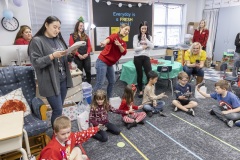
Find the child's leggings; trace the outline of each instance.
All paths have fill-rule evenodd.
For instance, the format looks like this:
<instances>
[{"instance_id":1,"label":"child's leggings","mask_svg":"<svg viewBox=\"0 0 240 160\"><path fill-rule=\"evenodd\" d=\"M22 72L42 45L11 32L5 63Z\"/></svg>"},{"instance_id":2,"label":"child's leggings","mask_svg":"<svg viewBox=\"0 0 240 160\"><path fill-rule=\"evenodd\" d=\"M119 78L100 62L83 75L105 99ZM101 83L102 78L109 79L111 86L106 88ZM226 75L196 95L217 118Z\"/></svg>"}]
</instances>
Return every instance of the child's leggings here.
<instances>
[{"instance_id":1,"label":"child's leggings","mask_svg":"<svg viewBox=\"0 0 240 160\"><path fill-rule=\"evenodd\" d=\"M123 117L123 121L126 123L133 123L135 120L137 123L141 121L146 117L146 113L144 112L134 112L134 113L127 115Z\"/></svg>"}]
</instances>

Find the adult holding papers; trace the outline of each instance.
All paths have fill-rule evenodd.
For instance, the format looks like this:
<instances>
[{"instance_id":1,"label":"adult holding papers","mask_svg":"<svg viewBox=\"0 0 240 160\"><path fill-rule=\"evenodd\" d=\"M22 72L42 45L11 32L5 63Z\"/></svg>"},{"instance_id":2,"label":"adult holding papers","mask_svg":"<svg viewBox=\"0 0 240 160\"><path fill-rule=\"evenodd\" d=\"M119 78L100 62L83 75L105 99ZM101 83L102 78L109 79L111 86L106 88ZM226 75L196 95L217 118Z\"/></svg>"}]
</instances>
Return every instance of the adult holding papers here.
<instances>
[{"instance_id":1,"label":"adult holding papers","mask_svg":"<svg viewBox=\"0 0 240 160\"><path fill-rule=\"evenodd\" d=\"M92 49L91 46L90 40L86 33L84 31L84 21L82 17L80 17L75 25L74 31L71 35L70 33L69 44L69 46L72 46L75 42L84 41L86 45L80 46L74 53L73 51L74 57L74 61L77 65L77 66L82 72L84 68L84 70L86 74L86 80L90 85L91 81L91 62L90 53Z\"/></svg>"},{"instance_id":2,"label":"adult holding papers","mask_svg":"<svg viewBox=\"0 0 240 160\"><path fill-rule=\"evenodd\" d=\"M49 16L45 21L39 31L33 37L29 44L28 53L30 57L30 61L35 69L39 87L39 92L41 96L46 97L52 109L52 116L51 120L52 124L57 117L62 115L62 108L65 97L66 97L67 89L73 86L72 80L70 72L68 65L67 56L67 46L62 37L60 30L61 21L57 17L53 16Z\"/></svg>"},{"instance_id":3,"label":"adult holding papers","mask_svg":"<svg viewBox=\"0 0 240 160\"><path fill-rule=\"evenodd\" d=\"M120 27L120 31L117 33L112 34L103 41L100 43L101 47L104 47L103 51L99 54L98 58L96 61L96 83L94 87L94 92L95 92L99 89L101 89L105 81L105 77L107 77L108 82L107 93L108 98L112 98L112 91L115 81L115 74L113 66L121 57L121 56L126 54L127 52L127 45L125 41L124 42L122 38L128 35L130 31L130 26L127 24L122 24Z\"/></svg>"}]
</instances>

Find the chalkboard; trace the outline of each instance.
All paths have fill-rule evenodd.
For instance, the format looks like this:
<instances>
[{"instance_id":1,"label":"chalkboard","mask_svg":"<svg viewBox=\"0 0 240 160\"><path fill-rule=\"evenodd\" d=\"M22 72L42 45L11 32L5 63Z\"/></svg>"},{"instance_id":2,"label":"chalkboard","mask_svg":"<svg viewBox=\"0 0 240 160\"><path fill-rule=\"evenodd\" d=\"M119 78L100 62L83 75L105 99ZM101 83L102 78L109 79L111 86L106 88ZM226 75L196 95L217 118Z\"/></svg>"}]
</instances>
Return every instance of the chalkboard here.
<instances>
[{"instance_id":1,"label":"chalkboard","mask_svg":"<svg viewBox=\"0 0 240 160\"><path fill-rule=\"evenodd\" d=\"M107 29L109 35L111 34L111 30L114 30L114 27L119 27L122 23L128 23L130 26L130 32L128 36L127 47L129 49L133 48L133 37L134 35L139 33L139 29L138 29L141 22L142 21L147 21L149 26L148 31L149 29L149 34L152 35L152 5L144 4L143 3L141 7L138 7L138 3L128 2L119 2L121 1L114 2L113 1L111 5L108 5L104 2L98 2L98 3L94 0L92 1L93 9L93 23L97 26L94 30L94 40L95 50L98 51L102 50L104 48L101 48L97 42L97 38L99 38L99 32L97 33L98 32L100 28L104 27L102 31L104 31L104 29ZM117 6L118 3L123 3L122 7ZM127 5L127 4L131 4L132 6L130 9ZM115 29L116 32L116 28Z\"/></svg>"}]
</instances>

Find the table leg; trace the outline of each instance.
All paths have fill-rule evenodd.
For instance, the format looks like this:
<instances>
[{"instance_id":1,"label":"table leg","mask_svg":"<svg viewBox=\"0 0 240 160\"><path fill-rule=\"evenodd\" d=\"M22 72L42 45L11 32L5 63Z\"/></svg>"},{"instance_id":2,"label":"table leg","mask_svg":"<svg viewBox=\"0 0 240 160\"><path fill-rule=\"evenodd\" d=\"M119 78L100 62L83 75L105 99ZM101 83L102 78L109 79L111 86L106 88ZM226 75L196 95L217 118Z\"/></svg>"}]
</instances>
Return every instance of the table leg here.
<instances>
[{"instance_id":1,"label":"table leg","mask_svg":"<svg viewBox=\"0 0 240 160\"><path fill-rule=\"evenodd\" d=\"M22 153L23 160L28 160L28 157L26 152L23 148L19 148L21 149L17 149Z\"/></svg>"},{"instance_id":2,"label":"table leg","mask_svg":"<svg viewBox=\"0 0 240 160\"><path fill-rule=\"evenodd\" d=\"M23 132L25 144L28 156L29 157L31 157L30 147L29 144L28 135L25 129L23 129Z\"/></svg>"}]
</instances>

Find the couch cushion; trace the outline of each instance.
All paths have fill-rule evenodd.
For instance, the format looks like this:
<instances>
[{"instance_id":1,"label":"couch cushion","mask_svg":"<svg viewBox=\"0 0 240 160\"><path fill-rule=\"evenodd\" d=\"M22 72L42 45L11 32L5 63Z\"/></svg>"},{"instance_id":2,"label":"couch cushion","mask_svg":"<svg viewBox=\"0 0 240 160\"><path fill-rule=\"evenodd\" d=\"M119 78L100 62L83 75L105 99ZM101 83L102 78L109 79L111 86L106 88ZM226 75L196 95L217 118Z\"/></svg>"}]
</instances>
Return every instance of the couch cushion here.
<instances>
[{"instance_id":1,"label":"couch cushion","mask_svg":"<svg viewBox=\"0 0 240 160\"><path fill-rule=\"evenodd\" d=\"M25 117L24 118L24 128L27 132L29 137L30 136L34 136L40 134L44 132L48 129L47 122L39 119L32 114L29 115Z\"/></svg>"},{"instance_id":2,"label":"couch cushion","mask_svg":"<svg viewBox=\"0 0 240 160\"><path fill-rule=\"evenodd\" d=\"M29 105L30 106L31 106L31 102L34 97L35 97L36 93L35 75L34 72L33 68L30 66L12 66L10 67L1 68L0 71L0 80L1 78L0 85L0 96L7 94L10 92L19 88L23 88L22 89L23 94L27 101Z\"/></svg>"}]
</instances>

